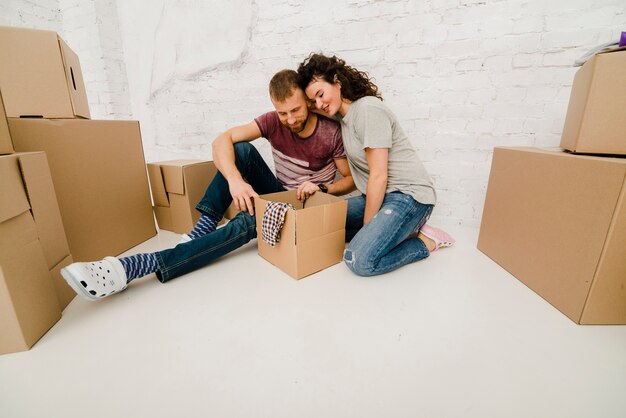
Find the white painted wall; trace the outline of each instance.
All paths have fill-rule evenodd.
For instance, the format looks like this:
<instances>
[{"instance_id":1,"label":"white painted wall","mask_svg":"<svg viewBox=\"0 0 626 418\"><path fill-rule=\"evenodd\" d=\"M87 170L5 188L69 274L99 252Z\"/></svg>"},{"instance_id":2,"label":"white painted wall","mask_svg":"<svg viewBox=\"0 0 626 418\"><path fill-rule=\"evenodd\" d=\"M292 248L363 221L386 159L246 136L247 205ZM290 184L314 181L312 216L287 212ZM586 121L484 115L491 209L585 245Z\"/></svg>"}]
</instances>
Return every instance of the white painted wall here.
<instances>
[{"instance_id":1,"label":"white painted wall","mask_svg":"<svg viewBox=\"0 0 626 418\"><path fill-rule=\"evenodd\" d=\"M595 45L617 38L621 30L626 30L626 3L622 0L408 0L360 1L236 0L228 2L211 2L196 0L48 0L36 1L18 0L0 3L0 23L57 30L80 56L93 118L139 118L148 161L176 158L211 158L210 143L216 135L229 127L246 122L272 107L267 95L267 81L279 68L294 68L311 51L333 52L374 77L388 104L396 112L435 181L440 196L432 222L443 225L451 223L479 225L494 145L558 146L574 72L571 62ZM269 159L267 145L259 145L264 155Z\"/></svg>"}]
</instances>

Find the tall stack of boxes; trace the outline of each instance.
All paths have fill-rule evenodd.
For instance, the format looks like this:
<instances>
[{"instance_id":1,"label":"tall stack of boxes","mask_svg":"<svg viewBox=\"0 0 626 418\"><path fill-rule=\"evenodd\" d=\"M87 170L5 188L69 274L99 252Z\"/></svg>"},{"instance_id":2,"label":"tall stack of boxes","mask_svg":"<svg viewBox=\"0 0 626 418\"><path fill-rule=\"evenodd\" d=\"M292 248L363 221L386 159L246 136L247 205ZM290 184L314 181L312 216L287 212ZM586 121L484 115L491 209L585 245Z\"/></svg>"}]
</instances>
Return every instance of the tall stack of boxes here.
<instances>
[{"instance_id":1,"label":"tall stack of boxes","mask_svg":"<svg viewBox=\"0 0 626 418\"><path fill-rule=\"evenodd\" d=\"M0 115L0 200L0 354L28 349L60 318L61 312L75 295L59 275L60 269L73 261L93 261L109 255L115 256L156 235L152 206L138 121L91 120L78 57L55 32L0 26L0 93L3 100Z\"/></svg>"},{"instance_id":2,"label":"tall stack of boxes","mask_svg":"<svg viewBox=\"0 0 626 418\"><path fill-rule=\"evenodd\" d=\"M575 76L561 141L561 149L515 148L495 148L478 243L478 248L576 323L581 324L626 324L626 47L598 53L580 68Z\"/></svg>"}]
</instances>

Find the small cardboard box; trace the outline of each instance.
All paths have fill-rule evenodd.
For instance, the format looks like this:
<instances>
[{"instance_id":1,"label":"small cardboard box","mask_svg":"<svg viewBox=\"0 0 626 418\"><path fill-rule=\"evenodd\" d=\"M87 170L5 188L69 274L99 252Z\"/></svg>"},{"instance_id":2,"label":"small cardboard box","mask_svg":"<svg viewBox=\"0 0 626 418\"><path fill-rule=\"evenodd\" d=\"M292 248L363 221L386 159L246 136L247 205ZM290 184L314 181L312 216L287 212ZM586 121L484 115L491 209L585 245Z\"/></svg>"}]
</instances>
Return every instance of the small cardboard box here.
<instances>
[{"instance_id":1,"label":"small cardboard box","mask_svg":"<svg viewBox=\"0 0 626 418\"><path fill-rule=\"evenodd\" d=\"M90 118L88 103L78 56L66 44L54 31L28 29L0 26L0 84L4 98L7 117L82 118Z\"/></svg>"},{"instance_id":2,"label":"small cardboard box","mask_svg":"<svg viewBox=\"0 0 626 418\"><path fill-rule=\"evenodd\" d=\"M31 153L18 153L0 157L0 354L27 350L60 318L61 312L76 294L62 279L58 271L72 260L65 235L46 157L43 152Z\"/></svg>"},{"instance_id":3,"label":"small cardboard box","mask_svg":"<svg viewBox=\"0 0 626 418\"><path fill-rule=\"evenodd\" d=\"M580 68L575 75L560 145L567 150L577 153L626 155L626 47L596 54Z\"/></svg>"},{"instance_id":4,"label":"small cardboard box","mask_svg":"<svg viewBox=\"0 0 626 418\"><path fill-rule=\"evenodd\" d=\"M343 199L325 193L315 193L304 202L297 200L295 190L263 195L254 199L258 239L258 245L259 255L285 272L295 279L300 279L342 261L345 244L345 225L347 209L347 202ZM289 203L296 209L289 209L285 217L285 222L280 234L280 242L273 248L261 238L263 216L267 205L270 201Z\"/></svg>"},{"instance_id":5,"label":"small cardboard box","mask_svg":"<svg viewBox=\"0 0 626 418\"><path fill-rule=\"evenodd\" d=\"M154 236L156 232L139 126L138 121L109 121L70 119L31 119L9 118L9 126L14 146L17 151L32 151L41 150L46 152L71 253L75 261L93 261L108 256L115 256Z\"/></svg>"},{"instance_id":6,"label":"small cardboard box","mask_svg":"<svg viewBox=\"0 0 626 418\"><path fill-rule=\"evenodd\" d=\"M11 139L5 110L2 97L1 90L0 93L0 155L5 154L10 154L14 152Z\"/></svg>"},{"instance_id":7,"label":"small cardboard box","mask_svg":"<svg viewBox=\"0 0 626 418\"><path fill-rule=\"evenodd\" d=\"M203 197L208 186L217 172L214 162L199 160L174 160L147 164L148 171L154 204L154 210L159 228L182 234L191 231L200 217L200 212L194 208Z\"/></svg>"},{"instance_id":8,"label":"small cardboard box","mask_svg":"<svg viewBox=\"0 0 626 418\"><path fill-rule=\"evenodd\" d=\"M626 159L575 155L566 152L529 148L495 148L478 243L480 250L575 322L581 324L626 324Z\"/></svg>"}]
</instances>

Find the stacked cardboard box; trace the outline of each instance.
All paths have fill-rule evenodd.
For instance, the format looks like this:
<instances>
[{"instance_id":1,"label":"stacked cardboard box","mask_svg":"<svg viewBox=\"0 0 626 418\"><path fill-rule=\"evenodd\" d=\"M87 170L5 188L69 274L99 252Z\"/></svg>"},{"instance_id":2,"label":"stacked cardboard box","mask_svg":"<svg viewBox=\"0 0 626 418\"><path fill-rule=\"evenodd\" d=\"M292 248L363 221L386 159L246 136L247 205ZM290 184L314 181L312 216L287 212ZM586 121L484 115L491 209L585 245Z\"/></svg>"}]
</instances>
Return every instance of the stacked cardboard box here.
<instances>
[{"instance_id":1,"label":"stacked cardboard box","mask_svg":"<svg viewBox=\"0 0 626 418\"><path fill-rule=\"evenodd\" d=\"M78 57L54 31L26 29L0 26L0 84L4 97L7 117L76 118L74 117L90 118L87 98Z\"/></svg>"},{"instance_id":2,"label":"stacked cardboard box","mask_svg":"<svg viewBox=\"0 0 626 418\"><path fill-rule=\"evenodd\" d=\"M60 269L72 262L46 157L43 152L33 153L22 153L0 156L0 322L2 326L0 334L0 354L28 350L61 316L61 312L75 295L60 276Z\"/></svg>"},{"instance_id":3,"label":"stacked cardboard box","mask_svg":"<svg viewBox=\"0 0 626 418\"><path fill-rule=\"evenodd\" d=\"M54 31L0 27L0 156L0 172L0 337L0 354L28 349L59 319L61 312L76 295L60 276L61 268L75 261L90 261L109 255L116 255L156 235L139 126L137 121L99 121L91 120L78 57Z\"/></svg>"},{"instance_id":4,"label":"stacked cardboard box","mask_svg":"<svg viewBox=\"0 0 626 418\"><path fill-rule=\"evenodd\" d=\"M82 74L78 57L55 32L11 27L0 27L0 85L9 122L12 146L17 152L46 151L71 252L75 261L92 261L108 255L118 255L156 234L140 132L138 121L101 121L91 120Z\"/></svg>"},{"instance_id":5,"label":"stacked cardboard box","mask_svg":"<svg viewBox=\"0 0 626 418\"><path fill-rule=\"evenodd\" d=\"M626 189L626 64L626 49L622 48L596 55L579 70L575 77L561 142L562 149L552 150L532 148L495 148L478 243L478 248L575 322L581 324L626 324Z\"/></svg>"},{"instance_id":6,"label":"stacked cardboard box","mask_svg":"<svg viewBox=\"0 0 626 418\"><path fill-rule=\"evenodd\" d=\"M565 149L575 153L601 154L612 155L626 155L626 46L595 55L578 70L575 76L560 145Z\"/></svg>"},{"instance_id":7,"label":"stacked cardboard box","mask_svg":"<svg viewBox=\"0 0 626 418\"><path fill-rule=\"evenodd\" d=\"M116 121L65 119L52 120L40 119L8 118L14 147L18 151L31 151L42 150L47 153L51 171L71 251L76 261L94 261L110 255L117 255L156 235L139 126L138 121Z\"/></svg>"}]
</instances>

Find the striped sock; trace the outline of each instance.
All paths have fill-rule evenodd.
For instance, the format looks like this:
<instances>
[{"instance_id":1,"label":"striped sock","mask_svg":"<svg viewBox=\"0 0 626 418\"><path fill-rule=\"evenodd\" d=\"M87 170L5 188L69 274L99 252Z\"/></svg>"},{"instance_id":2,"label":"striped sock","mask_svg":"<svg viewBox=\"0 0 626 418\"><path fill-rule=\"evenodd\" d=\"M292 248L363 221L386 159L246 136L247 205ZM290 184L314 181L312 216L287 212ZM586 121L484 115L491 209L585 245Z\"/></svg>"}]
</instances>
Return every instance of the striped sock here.
<instances>
[{"instance_id":1,"label":"striped sock","mask_svg":"<svg viewBox=\"0 0 626 418\"><path fill-rule=\"evenodd\" d=\"M196 224L193 230L187 234L191 239L195 239L205 235L215 230L219 221L220 220L208 215L203 213Z\"/></svg>"},{"instance_id":2,"label":"striped sock","mask_svg":"<svg viewBox=\"0 0 626 418\"><path fill-rule=\"evenodd\" d=\"M143 253L121 258L119 260L122 264L125 270L127 277L127 283L128 283L137 278L145 276L158 270L156 259L154 253Z\"/></svg>"}]
</instances>

